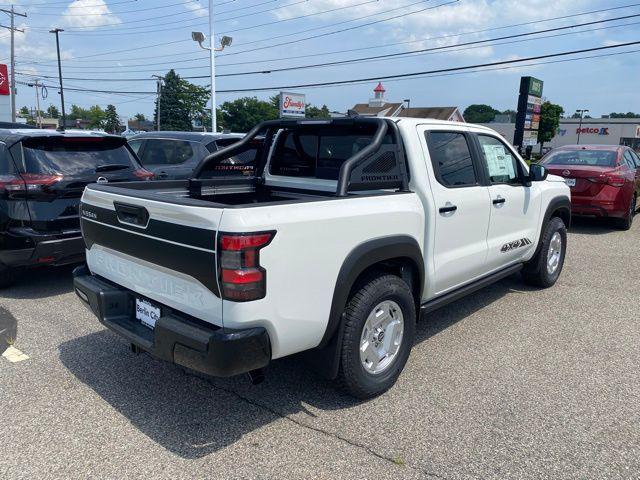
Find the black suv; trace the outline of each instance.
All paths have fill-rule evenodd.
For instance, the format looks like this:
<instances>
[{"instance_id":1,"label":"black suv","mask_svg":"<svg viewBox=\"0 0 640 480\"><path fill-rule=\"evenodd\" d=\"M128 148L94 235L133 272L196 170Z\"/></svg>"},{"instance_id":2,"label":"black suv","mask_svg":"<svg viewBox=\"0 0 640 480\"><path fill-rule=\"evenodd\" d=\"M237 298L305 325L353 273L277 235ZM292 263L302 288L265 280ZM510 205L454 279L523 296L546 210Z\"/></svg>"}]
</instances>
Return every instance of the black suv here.
<instances>
[{"instance_id":1,"label":"black suv","mask_svg":"<svg viewBox=\"0 0 640 480\"><path fill-rule=\"evenodd\" d=\"M99 183L148 180L154 175L143 168L123 137L86 133L63 133L41 130L0 130L0 287L7 286L12 282L15 268L45 264L60 265L82 261L85 249L80 230L78 206L85 186L90 183Z\"/></svg>"},{"instance_id":2,"label":"black suv","mask_svg":"<svg viewBox=\"0 0 640 480\"><path fill-rule=\"evenodd\" d=\"M155 174L155 179L188 179L196 166L209 154L239 141L245 135L235 134L161 131L143 133L130 137L128 141L131 147L138 156L142 165L148 170ZM223 164L218 165L214 168L216 176L241 174L252 175L255 167L255 161L262 138L256 141L256 149L251 149L235 157L225 160Z\"/></svg>"}]
</instances>

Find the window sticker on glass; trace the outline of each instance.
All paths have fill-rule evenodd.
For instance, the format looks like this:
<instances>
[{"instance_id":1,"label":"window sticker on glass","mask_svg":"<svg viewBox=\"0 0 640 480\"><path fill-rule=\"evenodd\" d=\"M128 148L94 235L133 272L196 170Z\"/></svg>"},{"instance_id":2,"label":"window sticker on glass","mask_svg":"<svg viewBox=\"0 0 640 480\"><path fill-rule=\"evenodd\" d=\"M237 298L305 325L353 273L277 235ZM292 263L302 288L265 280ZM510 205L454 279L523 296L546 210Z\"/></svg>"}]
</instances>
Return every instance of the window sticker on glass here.
<instances>
[{"instance_id":1,"label":"window sticker on glass","mask_svg":"<svg viewBox=\"0 0 640 480\"><path fill-rule=\"evenodd\" d=\"M502 145L483 144L482 147L487 161L490 177L504 177L511 178L516 177L511 155L507 153Z\"/></svg>"}]
</instances>

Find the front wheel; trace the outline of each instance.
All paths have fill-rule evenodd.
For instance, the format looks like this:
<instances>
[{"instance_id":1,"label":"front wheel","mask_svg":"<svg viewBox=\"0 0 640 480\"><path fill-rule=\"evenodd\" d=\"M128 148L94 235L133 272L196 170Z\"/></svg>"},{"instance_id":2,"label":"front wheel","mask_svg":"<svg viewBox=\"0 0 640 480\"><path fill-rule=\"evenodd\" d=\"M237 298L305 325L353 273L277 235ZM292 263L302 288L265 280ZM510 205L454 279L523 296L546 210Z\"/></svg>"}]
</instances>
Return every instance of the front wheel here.
<instances>
[{"instance_id":1,"label":"front wheel","mask_svg":"<svg viewBox=\"0 0 640 480\"><path fill-rule=\"evenodd\" d=\"M558 217L554 217L548 222L540 240L541 244L540 249L533 259L526 263L522 273L523 278L526 283L543 288L547 288L553 286L559 277L563 267L566 252L567 238L567 234L566 227L562 219Z\"/></svg>"},{"instance_id":2,"label":"front wheel","mask_svg":"<svg viewBox=\"0 0 640 480\"><path fill-rule=\"evenodd\" d=\"M394 385L406 363L415 339L416 308L412 293L406 282L394 275L382 275L361 286L351 297L344 313L345 320L338 381L345 391L355 397L362 399L372 398L384 392Z\"/></svg>"}]
</instances>

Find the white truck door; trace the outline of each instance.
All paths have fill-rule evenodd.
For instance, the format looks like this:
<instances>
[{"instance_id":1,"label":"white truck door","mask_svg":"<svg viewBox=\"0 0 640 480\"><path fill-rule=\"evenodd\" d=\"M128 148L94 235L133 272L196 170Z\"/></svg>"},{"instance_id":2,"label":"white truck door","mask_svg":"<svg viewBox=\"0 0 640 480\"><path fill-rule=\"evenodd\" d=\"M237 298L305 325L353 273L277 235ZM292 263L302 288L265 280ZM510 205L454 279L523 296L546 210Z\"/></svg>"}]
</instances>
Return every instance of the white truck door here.
<instances>
[{"instance_id":1,"label":"white truck door","mask_svg":"<svg viewBox=\"0 0 640 480\"><path fill-rule=\"evenodd\" d=\"M491 213L487 239L488 247L487 263L492 271L521 260L536 247L538 220L540 214L541 202L540 192L535 183L528 187L524 185L523 178L526 173L525 167L512 148L495 135L477 133L475 137L478 143L481 159L488 178L490 198L489 206Z\"/></svg>"},{"instance_id":2,"label":"white truck door","mask_svg":"<svg viewBox=\"0 0 640 480\"><path fill-rule=\"evenodd\" d=\"M433 250L434 284L433 293L437 296L464 284L486 273L487 239L490 212L488 187L481 184L480 167L473 153L473 140L466 127L445 126L440 130L433 127L419 127L425 150L425 157L429 174L435 209L431 216L434 225Z\"/></svg>"}]
</instances>

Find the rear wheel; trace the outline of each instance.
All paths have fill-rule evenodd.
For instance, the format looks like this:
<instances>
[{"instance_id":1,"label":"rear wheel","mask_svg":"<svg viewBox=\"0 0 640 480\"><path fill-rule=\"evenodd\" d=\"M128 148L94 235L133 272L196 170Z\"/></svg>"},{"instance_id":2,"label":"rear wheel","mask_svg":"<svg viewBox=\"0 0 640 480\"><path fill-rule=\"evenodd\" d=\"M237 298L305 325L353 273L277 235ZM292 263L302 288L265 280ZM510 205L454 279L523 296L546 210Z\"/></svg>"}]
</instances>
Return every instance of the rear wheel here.
<instances>
[{"instance_id":1,"label":"rear wheel","mask_svg":"<svg viewBox=\"0 0 640 480\"><path fill-rule=\"evenodd\" d=\"M366 399L379 395L393 386L407 362L415 337L416 308L410 288L402 279L393 275L383 275L372 279L360 287L351 297L344 313L345 320L338 381L346 392L357 398Z\"/></svg>"},{"instance_id":2,"label":"rear wheel","mask_svg":"<svg viewBox=\"0 0 640 480\"><path fill-rule=\"evenodd\" d=\"M631 200L629 208L625 217L613 219L614 225L618 228L622 230L629 230L631 227L633 222L633 218L635 214L637 206L637 197L634 195Z\"/></svg>"},{"instance_id":3,"label":"rear wheel","mask_svg":"<svg viewBox=\"0 0 640 480\"><path fill-rule=\"evenodd\" d=\"M553 286L559 277L563 267L566 252L567 238L566 226L561 218L557 217L553 217L547 224L540 240L541 244L540 249L534 258L528 262L522 272L522 276L526 283L543 288L547 288Z\"/></svg>"},{"instance_id":4,"label":"rear wheel","mask_svg":"<svg viewBox=\"0 0 640 480\"><path fill-rule=\"evenodd\" d=\"M15 272L11 268L1 265L0 266L0 288L6 288L10 286L14 283L15 279Z\"/></svg>"}]
</instances>

